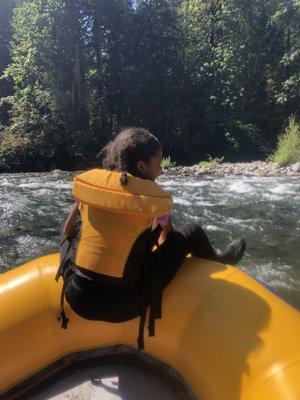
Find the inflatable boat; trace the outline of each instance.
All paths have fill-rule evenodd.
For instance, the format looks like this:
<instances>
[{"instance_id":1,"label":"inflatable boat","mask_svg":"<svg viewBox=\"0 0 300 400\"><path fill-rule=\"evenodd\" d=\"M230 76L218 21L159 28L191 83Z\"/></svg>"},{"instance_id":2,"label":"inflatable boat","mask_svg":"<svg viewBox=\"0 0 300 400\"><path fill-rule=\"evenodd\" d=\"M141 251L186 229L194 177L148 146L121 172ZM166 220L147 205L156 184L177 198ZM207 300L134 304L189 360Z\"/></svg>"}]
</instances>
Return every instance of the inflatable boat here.
<instances>
[{"instance_id":1,"label":"inflatable boat","mask_svg":"<svg viewBox=\"0 0 300 400\"><path fill-rule=\"evenodd\" d=\"M136 337L139 319L117 324L81 319L66 305L66 311L70 321L67 330L62 329L56 318L60 304L61 280L57 283L54 279L58 263L58 255L54 254L37 259L0 276L0 352L1 356L0 375L0 399L28 399L37 385L41 385L55 375L63 376L64 370L76 363L83 362L92 365L94 360L117 359L148 365L164 377L170 376L175 384L180 398L206 400L300 400L300 313L262 285L246 274L233 267L198 259L188 258L175 279L164 292L163 307L163 318L157 321L155 337L145 337L145 349L139 352L136 347Z\"/></svg>"}]
</instances>

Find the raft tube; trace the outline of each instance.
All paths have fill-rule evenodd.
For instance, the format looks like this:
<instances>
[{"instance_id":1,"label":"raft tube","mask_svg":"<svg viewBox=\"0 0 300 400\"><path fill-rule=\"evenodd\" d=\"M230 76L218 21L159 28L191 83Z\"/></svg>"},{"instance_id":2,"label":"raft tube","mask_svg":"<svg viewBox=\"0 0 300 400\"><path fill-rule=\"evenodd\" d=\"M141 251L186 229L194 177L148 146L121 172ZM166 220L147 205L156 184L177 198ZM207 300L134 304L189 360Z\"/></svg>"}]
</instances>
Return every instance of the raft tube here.
<instances>
[{"instance_id":1,"label":"raft tube","mask_svg":"<svg viewBox=\"0 0 300 400\"><path fill-rule=\"evenodd\" d=\"M164 292L163 307L163 318L156 323L156 336L149 338L145 333L145 350L138 353L161 362L179 374L197 398L203 400L300 400L300 313L246 274L233 267L205 260L188 258L175 278ZM60 257L55 254L37 259L0 276L0 352L1 356L0 375L0 398L20 398L37 378L42 379L44 371L54 371L53 365L60 368L78 354L90 354L114 348L136 350L136 340L139 318L123 323L110 323L99 321L88 321L76 315L66 303L66 312L70 320L67 330L62 329L57 319L60 304L61 282L57 283L54 279Z\"/></svg>"}]
</instances>

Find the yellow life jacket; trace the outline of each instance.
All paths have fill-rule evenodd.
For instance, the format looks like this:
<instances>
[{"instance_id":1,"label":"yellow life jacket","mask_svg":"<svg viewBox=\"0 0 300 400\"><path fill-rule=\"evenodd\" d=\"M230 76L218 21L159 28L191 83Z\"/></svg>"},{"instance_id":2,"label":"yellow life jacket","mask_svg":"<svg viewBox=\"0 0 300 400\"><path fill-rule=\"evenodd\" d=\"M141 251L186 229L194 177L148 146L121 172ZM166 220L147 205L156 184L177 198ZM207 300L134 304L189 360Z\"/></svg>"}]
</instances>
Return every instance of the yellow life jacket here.
<instances>
[{"instance_id":1,"label":"yellow life jacket","mask_svg":"<svg viewBox=\"0 0 300 400\"><path fill-rule=\"evenodd\" d=\"M75 264L80 267L98 273L115 277L122 278L127 259L134 244L143 232L152 226L153 218L170 212L172 204L171 196L153 181L142 179L129 175L128 183L124 187L120 182L120 172L96 169L78 175L74 180L73 195L80 203L79 208L82 222L80 239L77 245Z\"/></svg>"}]
</instances>

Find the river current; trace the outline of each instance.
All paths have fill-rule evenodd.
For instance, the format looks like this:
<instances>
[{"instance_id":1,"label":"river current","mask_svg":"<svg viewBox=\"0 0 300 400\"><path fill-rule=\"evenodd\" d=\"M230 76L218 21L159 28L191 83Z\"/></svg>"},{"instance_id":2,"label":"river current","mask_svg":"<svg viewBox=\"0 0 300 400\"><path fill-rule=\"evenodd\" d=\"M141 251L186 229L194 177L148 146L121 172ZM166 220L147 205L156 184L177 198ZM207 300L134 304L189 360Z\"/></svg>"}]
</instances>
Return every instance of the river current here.
<instances>
[{"instance_id":1,"label":"river current","mask_svg":"<svg viewBox=\"0 0 300 400\"><path fill-rule=\"evenodd\" d=\"M300 310L300 177L257 177L235 176L219 177L215 176L195 177L165 174L157 181L174 197L173 221L176 228L185 222L200 221L216 247L222 248L235 238L245 238L247 245L246 254L240 263L239 267L255 278L265 282L272 287L289 302ZM59 242L59 227L67 215L72 202L71 187L72 174L42 173L22 173L20 174L0 174L0 272L3 272L34 258L57 251Z\"/></svg>"}]
</instances>

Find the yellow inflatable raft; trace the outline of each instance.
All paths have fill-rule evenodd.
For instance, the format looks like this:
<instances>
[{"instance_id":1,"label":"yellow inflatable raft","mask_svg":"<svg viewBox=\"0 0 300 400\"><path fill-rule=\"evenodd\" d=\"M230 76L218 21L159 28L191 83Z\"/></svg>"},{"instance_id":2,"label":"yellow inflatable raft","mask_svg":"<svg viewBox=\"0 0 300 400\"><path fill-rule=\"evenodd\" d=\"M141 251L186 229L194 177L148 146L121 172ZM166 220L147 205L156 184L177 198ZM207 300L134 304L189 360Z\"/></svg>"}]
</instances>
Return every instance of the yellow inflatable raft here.
<instances>
[{"instance_id":1,"label":"yellow inflatable raft","mask_svg":"<svg viewBox=\"0 0 300 400\"><path fill-rule=\"evenodd\" d=\"M1 356L0 373L0 398L21 398L32 384L72 361L76 354L87 355L107 349L125 351L129 349L134 353L151 356L177 371L197 398L203 400L300 400L300 313L247 275L232 267L204 260L188 258L175 279L165 291L163 305L163 319L157 321L156 336L151 338L145 336L145 351L138 353L136 349L136 337L139 319L117 324L85 320L74 314L66 303L66 311L70 321L68 329L63 330L57 320L60 301L61 281L57 284L54 279L58 263L58 255L50 255L33 261L0 276L0 352Z\"/></svg>"}]
</instances>

